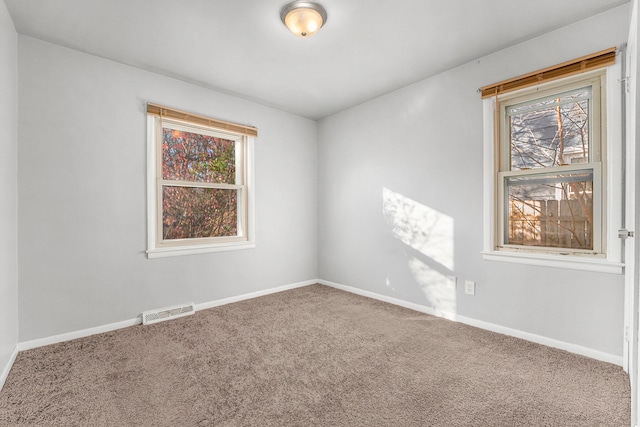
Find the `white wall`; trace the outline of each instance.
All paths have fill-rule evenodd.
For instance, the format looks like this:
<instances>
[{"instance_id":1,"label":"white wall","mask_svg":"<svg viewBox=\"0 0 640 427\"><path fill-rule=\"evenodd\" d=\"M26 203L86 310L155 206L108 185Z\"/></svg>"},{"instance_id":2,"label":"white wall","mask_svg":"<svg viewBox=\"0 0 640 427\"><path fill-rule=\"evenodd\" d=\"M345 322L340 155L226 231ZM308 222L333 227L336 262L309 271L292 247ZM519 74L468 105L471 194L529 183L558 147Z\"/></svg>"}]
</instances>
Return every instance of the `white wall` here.
<instances>
[{"instance_id":1,"label":"white wall","mask_svg":"<svg viewBox=\"0 0 640 427\"><path fill-rule=\"evenodd\" d=\"M323 279L463 316L585 347L616 356L622 356L623 304L623 276L483 261L483 151L482 101L477 91L479 87L624 43L627 37L629 6L625 5L589 19L477 60L320 121L318 129L319 160L319 275ZM464 295L463 280L477 281L476 296ZM446 290L446 275L458 276L458 291Z\"/></svg>"},{"instance_id":2,"label":"white wall","mask_svg":"<svg viewBox=\"0 0 640 427\"><path fill-rule=\"evenodd\" d=\"M19 203L20 342L135 318L141 311L186 302L206 302L317 278L317 155L315 122L197 86L22 36L18 37L19 99L19 144L18 153ZM260 135L256 141L256 249L148 260L146 256L146 105L148 101L232 122L257 126Z\"/></svg>"},{"instance_id":3,"label":"white wall","mask_svg":"<svg viewBox=\"0 0 640 427\"><path fill-rule=\"evenodd\" d=\"M18 284L17 231L18 224L17 215L17 102L17 34L4 2L0 2L0 95L0 128L2 132L0 136L0 389L3 383L3 372L10 361L18 340Z\"/></svg>"}]
</instances>

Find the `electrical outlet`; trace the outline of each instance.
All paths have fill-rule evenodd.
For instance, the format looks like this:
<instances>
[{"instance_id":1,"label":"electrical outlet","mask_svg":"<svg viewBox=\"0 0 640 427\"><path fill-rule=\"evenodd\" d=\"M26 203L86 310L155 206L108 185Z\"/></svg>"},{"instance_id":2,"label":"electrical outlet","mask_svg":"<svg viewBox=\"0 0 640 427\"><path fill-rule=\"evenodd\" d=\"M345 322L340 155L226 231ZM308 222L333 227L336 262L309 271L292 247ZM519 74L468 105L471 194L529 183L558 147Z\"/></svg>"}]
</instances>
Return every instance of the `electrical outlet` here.
<instances>
[{"instance_id":1,"label":"electrical outlet","mask_svg":"<svg viewBox=\"0 0 640 427\"><path fill-rule=\"evenodd\" d=\"M471 281L465 281L465 294L471 295L475 295L475 289L476 285L475 282Z\"/></svg>"},{"instance_id":2,"label":"electrical outlet","mask_svg":"<svg viewBox=\"0 0 640 427\"><path fill-rule=\"evenodd\" d=\"M447 276L447 280L446 284L448 289L451 289L455 290L457 286L457 280L455 276Z\"/></svg>"}]
</instances>

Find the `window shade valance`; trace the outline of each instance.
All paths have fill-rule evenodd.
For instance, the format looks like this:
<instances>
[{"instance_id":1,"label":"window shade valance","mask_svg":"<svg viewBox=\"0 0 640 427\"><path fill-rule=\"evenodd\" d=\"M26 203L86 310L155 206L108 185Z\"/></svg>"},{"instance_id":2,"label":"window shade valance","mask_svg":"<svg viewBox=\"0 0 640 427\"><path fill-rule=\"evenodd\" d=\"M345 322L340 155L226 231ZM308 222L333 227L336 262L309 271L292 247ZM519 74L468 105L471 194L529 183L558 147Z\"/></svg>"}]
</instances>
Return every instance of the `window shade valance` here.
<instances>
[{"instance_id":1,"label":"window shade valance","mask_svg":"<svg viewBox=\"0 0 640 427\"><path fill-rule=\"evenodd\" d=\"M195 124L202 125L220 130L225 130L240 134L254 137L258 136L257 128L223 121L201 116L170 108L150 103L147 103L147 113L155 116L189 122Z\"/></svg>"},{"instance_id":2,"label":"window shade valance","mask_svg":"<svg viewBox=\"0 0 640 427\"><path fill-rule=\"evenodd\" d=\"M487 98L516 90L530 86L600 68L615 64L616 48L614 47L602 51L530 73L480 88L482 98Z\"/></svg>"}]
</instances>

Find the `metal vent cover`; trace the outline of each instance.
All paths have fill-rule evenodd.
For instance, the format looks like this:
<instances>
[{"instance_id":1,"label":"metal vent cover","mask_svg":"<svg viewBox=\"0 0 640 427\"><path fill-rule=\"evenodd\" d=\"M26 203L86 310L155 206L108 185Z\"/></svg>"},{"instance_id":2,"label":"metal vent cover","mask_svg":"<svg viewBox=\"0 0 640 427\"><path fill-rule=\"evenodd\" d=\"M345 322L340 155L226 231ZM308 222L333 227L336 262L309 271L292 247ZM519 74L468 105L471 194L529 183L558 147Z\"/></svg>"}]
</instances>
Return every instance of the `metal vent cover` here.
<instances>
[{"instance_id":1,"label":"metal vent cover","mask_svg":"<svg viewBox=\"0 0 640 427\"><path fill-rule=\"evenodd\" d=\"M195 314L195 307L193 302L188 304L175 306L159 309L146 311L142 313L142 322L144 326L150 324L185 316Z\"/></svg>"}]
</instances>

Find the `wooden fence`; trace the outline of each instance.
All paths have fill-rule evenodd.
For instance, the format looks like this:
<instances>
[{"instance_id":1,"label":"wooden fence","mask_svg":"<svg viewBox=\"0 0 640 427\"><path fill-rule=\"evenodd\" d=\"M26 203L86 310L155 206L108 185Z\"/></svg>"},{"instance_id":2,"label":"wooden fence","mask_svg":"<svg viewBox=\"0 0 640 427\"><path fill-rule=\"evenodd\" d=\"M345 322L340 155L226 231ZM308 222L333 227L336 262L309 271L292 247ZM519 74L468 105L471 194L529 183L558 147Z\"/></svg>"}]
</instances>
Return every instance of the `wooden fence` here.
<instances>
[{"instance_id":1,"label":"wooden fence","mask_svg":"<svg viewBox=\"0 0 640 427\"><path fill-rule=\"evenodd\" d=\"M511 202L508 229L508 244L531 246L541 246L562 248L593 249L593 234L592 207L579 200L519 200Z\"/></svg>"}]
</instances>

